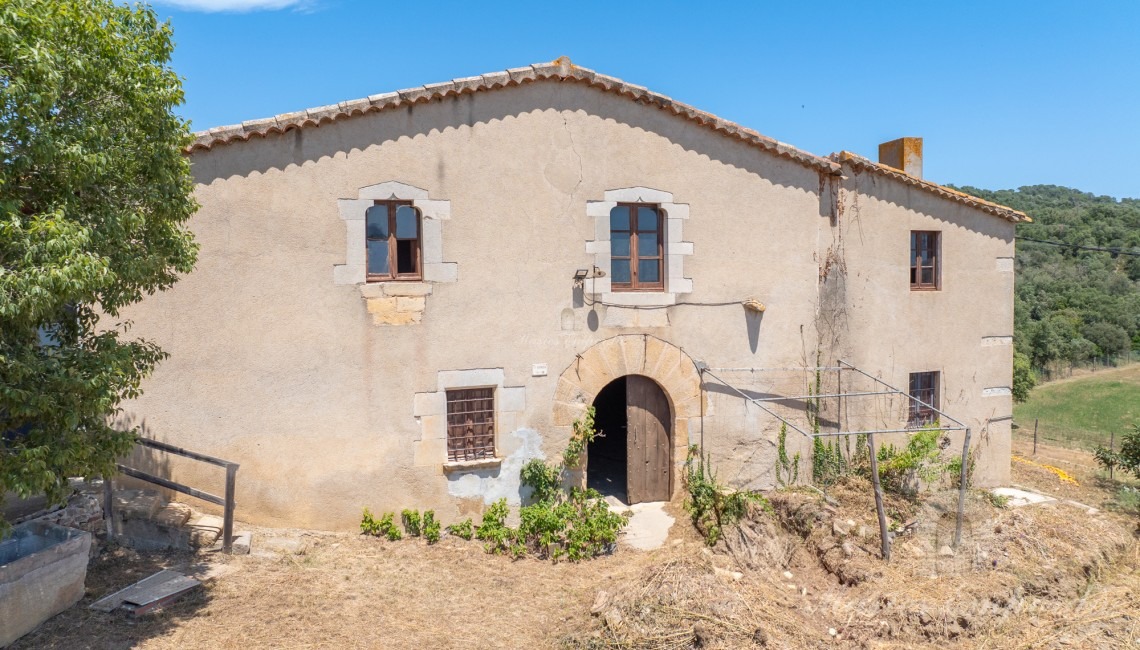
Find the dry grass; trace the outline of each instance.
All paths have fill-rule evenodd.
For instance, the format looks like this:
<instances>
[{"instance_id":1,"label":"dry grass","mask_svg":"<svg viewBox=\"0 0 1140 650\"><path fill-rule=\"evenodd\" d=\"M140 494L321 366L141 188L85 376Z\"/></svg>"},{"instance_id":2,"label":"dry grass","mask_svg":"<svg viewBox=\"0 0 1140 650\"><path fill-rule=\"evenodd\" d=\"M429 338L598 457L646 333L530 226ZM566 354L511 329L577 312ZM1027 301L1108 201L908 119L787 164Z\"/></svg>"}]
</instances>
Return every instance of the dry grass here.
<instances>
[{"instance_id":1,"label":"dry grass","mask_svg":"<svg viewBox=\"0 0 1140 650\"><path fill-rule=\"evenodd\" d=\"M785 528L768 516L754 516L713 551L706 549L680 510L670 506L677 519L665 548L645 553L622 547L614 555L575 565L487 556L478 543L449 538L430 548L417 539L392 543L353 534L255 528L255 555L241 557L205 556L208 565L229 570L170 608L137 621L85 609L92 600L165 566L181 566L196 560L186 555L139 554L119 548L92 562L85 601L18 642L13 648L242 648L621 648L655 650L690 648L1008 648L1135 648L1140 635L1140 594L1135 522L1106 511L1094 514L1063 502L1017 509L997 509L979 493L970 498L963 544L952 558L937 554L953 535L954 492L935 494L919 505L892 498L887 507L898 523L914 523L895 541L892 563L881 562L870 490L856 479L829 491L839 506L828 505L813 493L782 492L772 496ZM1014 483L1051 482L1048 487L1061 487L1056 475L1028 466L1014 468ZM846 548L830 531L834 518L857 522ZM1086 503L1097 499L1097 484L1076 471ZM1056 453L1078 464L1082 461L1066 450Z\"/></svg>"}]
</instances>

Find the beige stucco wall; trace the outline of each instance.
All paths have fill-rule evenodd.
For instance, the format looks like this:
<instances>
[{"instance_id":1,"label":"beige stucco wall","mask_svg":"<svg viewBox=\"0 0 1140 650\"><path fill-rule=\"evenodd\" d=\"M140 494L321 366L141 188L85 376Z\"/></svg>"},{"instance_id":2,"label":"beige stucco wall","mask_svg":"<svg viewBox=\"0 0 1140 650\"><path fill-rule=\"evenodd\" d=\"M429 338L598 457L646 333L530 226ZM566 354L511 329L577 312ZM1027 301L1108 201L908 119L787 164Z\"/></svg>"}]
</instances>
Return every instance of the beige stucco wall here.
<instances>
[{"instance_id":1,"label":"beige stucco wall","mask_svg":"<svg viewBox=\"0 0 1140 650\"><path fill-rule=\"evenodd\" d=\"M198 267L168 292L148 298L129 312L136 334L152 339L170 354L126 412L144 422L149 435L241 463L238 479L239 518L256 523L345 528L358 524L360 509L434 508L445 522L476 512L495 495L519 497L516 468L527 456L557 456L569 432L554 402L593 399L588 390L559 388L561 376L597 343L620 336L649 335L712 367L768 367L800 364L819 347L820 253L842 241L846 264L844 342L826 348L904 388L908 371L942 369L946 411L981 421L1010 414L1009 397L980 397L983 387L1010 386L1010 347L981 347L982 336L1012 335L1012 273L997 270L996 257L1012 257L1012 224L887 180L847 172L847 179L822 179L819 173L679 118L582 85L544 81L389 111L198 152L192 160L201 208L190 224L202 247ZM584 207L610 190L635 186L663 190L690 208L683 239L694 244L684 269L694 288L684 301L717 303L756 297L768 305L762 319L749 318L741 305L668 307L666 327L608 327L607 322L645 322L576 301L571 275L595 260L584 244L594 239L594 222ZM345 263L346 231L336 200L357 197L359 188L393 180L427 190L431 198L450 201L450 218L441 222L444 259L458 263L457 282L434 284L420 324L376 326L357 286L333 284L333 266ZM500 422L499 453L512 460L496 470L445 474L422 442L426 424L416 416L415 395L439 390L441 370L501 369L502 386L525 388L525 405ZM733 415L731 401L717 396L703 427L705 444L730 479L769 488L774 451L769 423L749 424ZM944 292L913 296L906 283L910 228L944 230ZM984 481L1001 481L1007 472L1008 420L987 429L994 460L981 463ZM674 409L677 449L698 438L699 406ZM175 464L176 479L216 485L211 470ZM532 377L532 364L548 364L548 376ZM680 355L676 367L643 372L685 373Z\"/></svg>"}]
</instances>

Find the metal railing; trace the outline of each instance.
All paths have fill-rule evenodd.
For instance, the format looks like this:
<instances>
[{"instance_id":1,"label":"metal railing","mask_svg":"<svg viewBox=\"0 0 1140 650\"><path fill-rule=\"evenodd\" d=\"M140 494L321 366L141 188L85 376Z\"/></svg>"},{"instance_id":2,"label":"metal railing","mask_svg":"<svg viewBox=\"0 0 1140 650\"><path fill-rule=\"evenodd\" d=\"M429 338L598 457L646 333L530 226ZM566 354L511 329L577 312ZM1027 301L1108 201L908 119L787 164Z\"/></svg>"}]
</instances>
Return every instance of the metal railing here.
<instances>
[{"instance_id":1,"label":"metal railing","mask_svg":"<svg viewBox=\"0 0 1140 650\"><path fill-rule=\"evenodd\" d=\"M136 443L142 446L222 467L226 470L225 495L221 497L171 480L149 474L140 470L120 464L116 465L118 471L125 475L161 486L223 507L222 551L228 554L232 552L233 522L235 507L236 474L239 467L238 463L217 458L147 438L137 438ZM113 497L110 479L104 479L104 513L109 528L113 520Z\"/></svg>"}]
</instances>

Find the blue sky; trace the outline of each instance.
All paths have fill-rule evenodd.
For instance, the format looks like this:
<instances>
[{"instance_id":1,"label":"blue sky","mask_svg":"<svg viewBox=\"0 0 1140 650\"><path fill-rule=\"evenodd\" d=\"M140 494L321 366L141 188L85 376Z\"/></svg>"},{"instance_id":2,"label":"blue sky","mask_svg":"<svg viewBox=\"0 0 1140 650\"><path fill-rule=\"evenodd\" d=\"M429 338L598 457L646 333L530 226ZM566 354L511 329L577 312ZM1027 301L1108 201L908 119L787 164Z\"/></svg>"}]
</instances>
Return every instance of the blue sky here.
<instances>
[{"instance_id":1,"label":"blue sky","mask_svg":"<svg viewBox=\"0 0 1140 650\"><path fill-rule=\"evenodd\" d=\"M195 130L567 56L575 63L646 87L819 155L845 149L874 158L880 142L906 135L925 138L924 175L937 182L1000 189L1032 184L1056 184L1119 197L1140 197L1140 174L1133 159L1140 153L1140 2L871 2L651 2L460 3L345 0L156 0L156 12L172 21L177 45L173 66L185 79L186 103L181 110Z\"/></svg>"}]
</instances>

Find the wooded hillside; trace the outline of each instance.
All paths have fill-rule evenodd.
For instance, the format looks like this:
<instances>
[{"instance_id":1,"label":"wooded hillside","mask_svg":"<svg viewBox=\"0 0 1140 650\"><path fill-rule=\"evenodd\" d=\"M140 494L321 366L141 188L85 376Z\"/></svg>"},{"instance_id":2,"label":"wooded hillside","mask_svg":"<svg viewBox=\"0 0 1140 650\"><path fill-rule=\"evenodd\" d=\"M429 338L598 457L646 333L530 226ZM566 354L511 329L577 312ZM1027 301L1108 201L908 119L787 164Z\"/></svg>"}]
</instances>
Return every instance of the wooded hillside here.
<instances>
[{"instance_id":1,"label":"wooded hillside","mask_svg":"<svg viewBox=\"0 0 1140 650\"><path fill-rule=\"evenodd\" d=\"M1040 185L1011 190L990 191L972 187L959 188L966 192L1028 213L1035 222L1017 226L1015 332L1016 351L1027 356L1034 367L1054 370L1100 357L1115 357L1140 348L1140 256L1080 249L1075 246L1116 249L1140 254L1140 199L1119 200L1058 186ZM1069 246L1056 246L1029 241L1025 239L1063 242Z\"/></svg>"}]
</instances>

